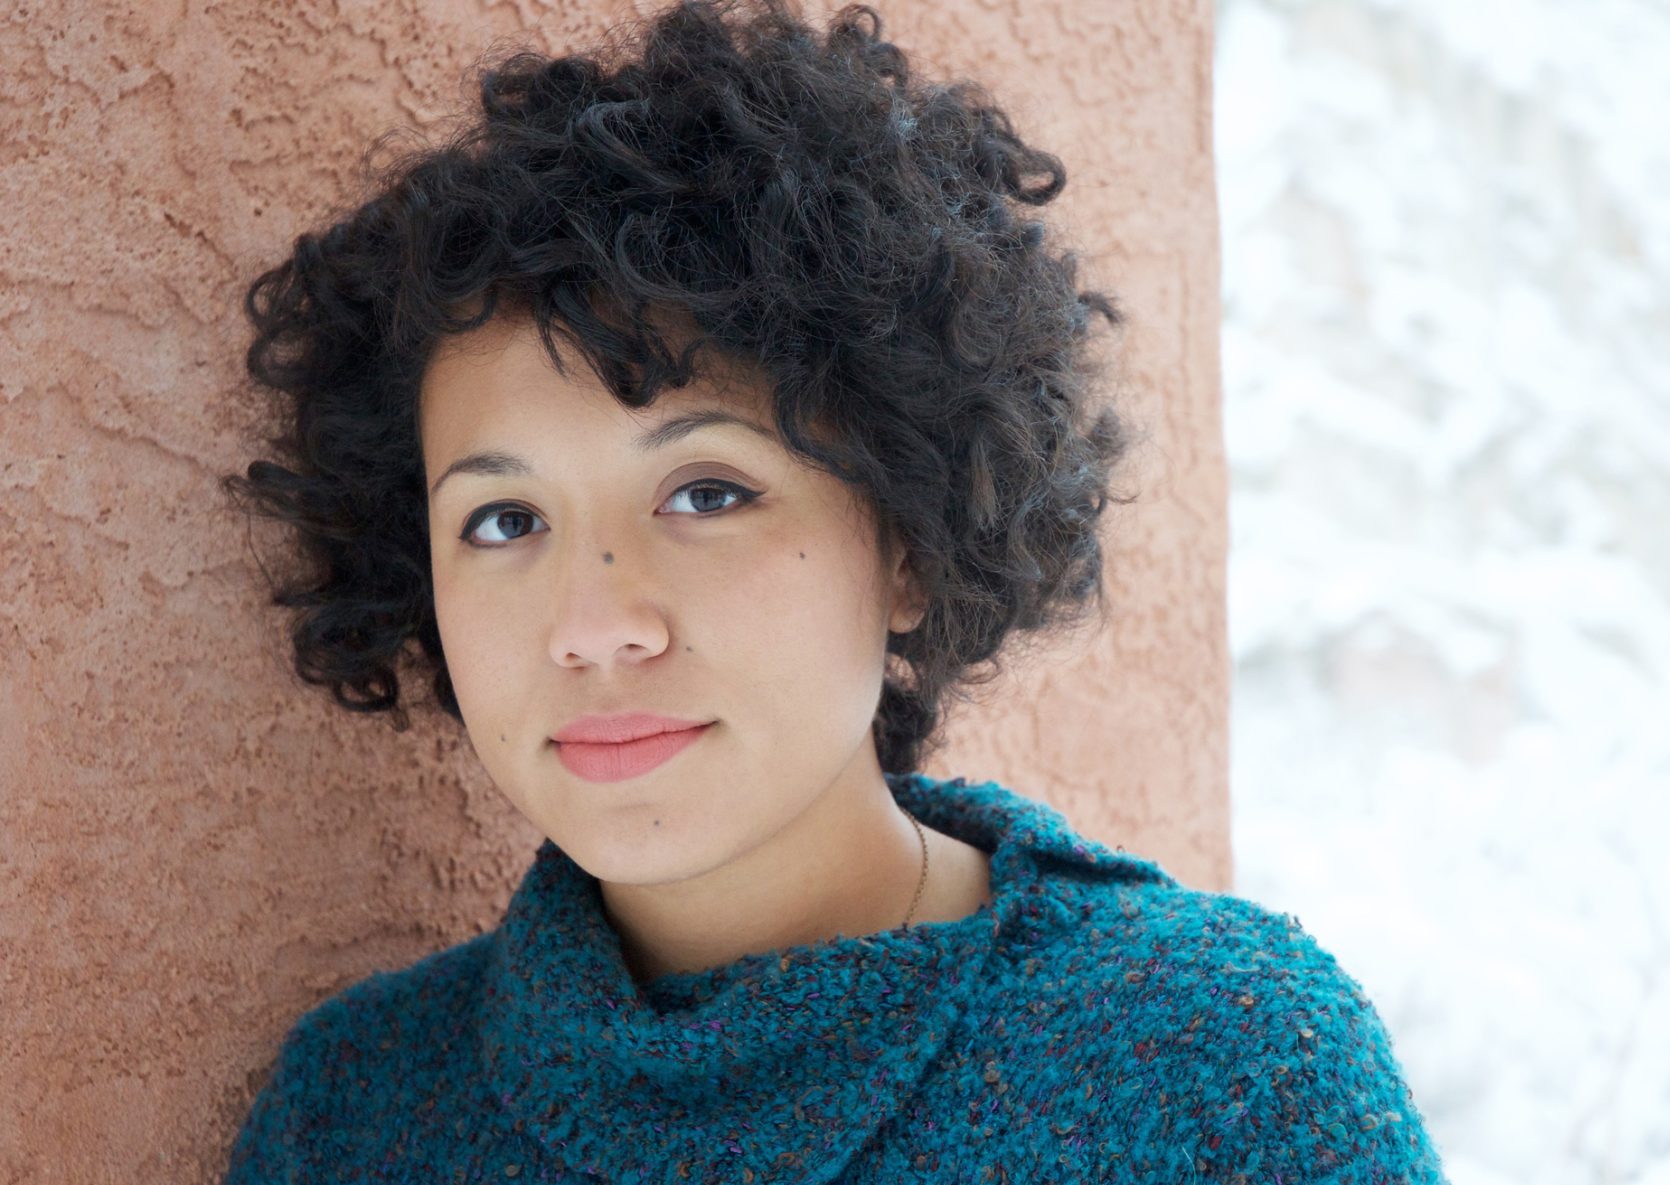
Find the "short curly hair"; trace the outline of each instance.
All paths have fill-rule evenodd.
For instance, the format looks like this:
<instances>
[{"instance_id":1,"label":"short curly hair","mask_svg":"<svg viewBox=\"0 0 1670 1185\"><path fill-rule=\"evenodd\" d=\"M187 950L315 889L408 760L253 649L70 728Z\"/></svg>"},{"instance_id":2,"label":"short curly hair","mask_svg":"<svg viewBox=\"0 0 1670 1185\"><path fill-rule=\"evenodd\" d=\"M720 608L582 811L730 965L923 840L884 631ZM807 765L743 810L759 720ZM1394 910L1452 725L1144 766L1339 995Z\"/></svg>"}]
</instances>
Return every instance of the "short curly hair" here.
<instances>
[{"instance_id":1,"label":"short curly hair","mask_svg":"<svg viewBox=\"0 0 1670 1185\"><path fill-rule=\"evenodd\" d=\"M421 378L439 340L510 309L532 318L559 373L558 336L575 346L616 399L635 409L691 379L697 348L748 362L771 383L778 431L793 453L859 490L875 515L882 555L902 544L926 607L917 628L887 637L888 669L872 728L882 769L908 773L934 751L947 703L997 675L996 655L1014 633L1079 625L1092 603L1106 617L1098 523L1110 499L1110 474L1131 443L1123 418L1089 398L1107 366L1088 351L1091 311L1118 329L1125 316L1108 296L1075 288L1076 254L1047 247L1045 228L1011 203L1041 207L1062 192L1066 172L1057 157L1026 144L980 84L919 82L867 4L836 11L820 36L786 0L687 0L614 30L588 55L546 56L522 46L478 62L480 108L441 144L411 148L380 169L361 162L375 194L320 232L298 235L291 256L250 283L243 306L254 327L242 390L260 403L264 448L277 454L221 481L243 510L283 522L290 545L270 603L290 608L295 673L355 712L391 712L398 732L408 727L398 676L407 663L429 677L436 705L462 722L436 623L417 407ZM674 312L695 334L677 353L656 327L661 312Z\"/></svg>"}]
</instances>

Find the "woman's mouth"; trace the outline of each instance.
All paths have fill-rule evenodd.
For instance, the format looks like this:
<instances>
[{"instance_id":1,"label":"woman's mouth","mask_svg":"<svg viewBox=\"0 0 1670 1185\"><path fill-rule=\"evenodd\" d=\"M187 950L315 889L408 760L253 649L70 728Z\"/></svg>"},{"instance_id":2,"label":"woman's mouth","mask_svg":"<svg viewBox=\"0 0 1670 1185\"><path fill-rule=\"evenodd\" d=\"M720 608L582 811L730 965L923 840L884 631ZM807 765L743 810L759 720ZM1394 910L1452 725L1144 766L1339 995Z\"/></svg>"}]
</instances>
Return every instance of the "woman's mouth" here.
<instances>
[{"instance_id":1,"label":"woman's mouth","mask_svg":"<svg viewBox=\"0 0 1670 1185\"><path fill-rule=\"evenodd\" d=\"M555 742L559 759L570 772L583 779L594 782L613 782L638 777L656 768L698 740L713 725L709 723L697 727L660 733L635 740L611 743Z\"/></svg>"}]
</instances>

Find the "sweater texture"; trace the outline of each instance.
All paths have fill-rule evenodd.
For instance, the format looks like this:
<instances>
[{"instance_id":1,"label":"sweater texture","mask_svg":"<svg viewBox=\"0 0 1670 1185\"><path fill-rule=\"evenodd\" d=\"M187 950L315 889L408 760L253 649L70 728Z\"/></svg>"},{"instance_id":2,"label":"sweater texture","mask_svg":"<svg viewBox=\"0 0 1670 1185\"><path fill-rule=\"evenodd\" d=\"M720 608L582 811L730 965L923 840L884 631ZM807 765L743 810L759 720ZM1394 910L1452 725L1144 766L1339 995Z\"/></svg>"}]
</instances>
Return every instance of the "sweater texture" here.
<instances>
[{"instance_id":1,"label":"sweater texture","mask_svg":"<svg viewBox=\"0 0 1670 1185\"><path fill-rule=\"evenodd\" d=\"M718 968L633 981L595 881L547 838L494 929L396 971L378 971L317 1004L293 1024L233 1146L225 1185L322 1185L335 1182L668 1185L954 1182L969 1185L1099 1182L1126 1185L1448 1185L1379 1013L1355 981L1293 918L1231 895L1187 889L1155 863L1077 835L1060 812L1001 785L886 774L896 800L924 823L990 852L992 900L967 917L751 954Z\"/></svg>"}]
</instances>

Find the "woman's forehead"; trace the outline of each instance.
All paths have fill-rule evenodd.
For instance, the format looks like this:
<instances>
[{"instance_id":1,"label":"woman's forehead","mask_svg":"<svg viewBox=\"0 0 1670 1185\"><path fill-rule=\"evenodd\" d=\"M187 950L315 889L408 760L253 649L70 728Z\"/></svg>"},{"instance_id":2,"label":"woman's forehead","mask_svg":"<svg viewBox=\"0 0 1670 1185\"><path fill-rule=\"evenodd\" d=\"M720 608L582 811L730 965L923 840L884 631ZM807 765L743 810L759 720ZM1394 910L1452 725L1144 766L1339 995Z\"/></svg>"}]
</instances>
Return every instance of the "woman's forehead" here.
<instances>
[{"instance_id":1,"label":"woman's forehead","mask_svg":"<svg viewBox=\"0 0 1670 1185\"><path fill-rule=\"evenodd\" d=\"M633 408L619 401L593 370L583 355L560 337L557 342L564 369L557 370L531 317L520 315L495 316L489 322L439 343L419 385L419 417L432 433L443 420L454 430L478 421L496 406L513 415L550 395L594 405L600 413L623 416L644 429L695 411L722 410L769 430L777 436L772 383L757 362L722 353L708 345L694 360L690 380L683 386L662 385L646 408ZM676 355L689 339L669 338L668 346Z\"/></svg>"}]
</instances>

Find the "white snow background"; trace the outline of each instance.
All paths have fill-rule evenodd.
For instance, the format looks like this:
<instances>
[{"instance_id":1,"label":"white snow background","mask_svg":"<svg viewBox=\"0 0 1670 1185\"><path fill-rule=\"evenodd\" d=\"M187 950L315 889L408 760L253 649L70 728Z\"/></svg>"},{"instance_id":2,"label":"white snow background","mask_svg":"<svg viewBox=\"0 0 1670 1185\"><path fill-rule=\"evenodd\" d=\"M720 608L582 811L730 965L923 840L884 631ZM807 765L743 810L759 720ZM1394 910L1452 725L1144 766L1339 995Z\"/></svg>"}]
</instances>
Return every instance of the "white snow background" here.
<instances>
[{"instance_id":1,"label":"white snow background","mask_svg":"<svg viewBox=\"0 0 1670 1185\"><path fill-rule=\"evenodd\" d=\"M1218 0L1214 107L1223 252L1225 429L1231 467L1230 637L1235 661L1232 768L1236 893L1297 916L1375 1001L1454 1185L1670 1185L1670 511L1670 2L1645 0Z\"/></svg>"}]
</instances>

